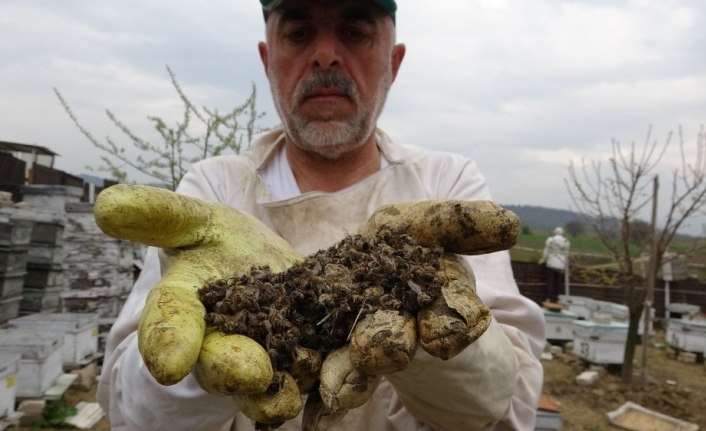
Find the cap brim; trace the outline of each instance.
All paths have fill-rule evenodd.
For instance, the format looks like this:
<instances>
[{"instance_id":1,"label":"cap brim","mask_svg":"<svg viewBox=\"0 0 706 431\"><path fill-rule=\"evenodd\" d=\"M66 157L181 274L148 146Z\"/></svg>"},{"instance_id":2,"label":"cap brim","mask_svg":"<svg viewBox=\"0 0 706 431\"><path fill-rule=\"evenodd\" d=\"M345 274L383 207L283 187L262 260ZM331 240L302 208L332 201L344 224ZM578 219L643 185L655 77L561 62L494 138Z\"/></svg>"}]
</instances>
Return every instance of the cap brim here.
<instances>
[{"instance_id":1,"label":"cap brim","mask_svg":"<svg viewBox=\"0 0 706 431\"><path fill-rule=\"evenodd\" d=\"M394 17L396 12L397 8L395 0L374 0ZM264 11L269 11L273 9L283 2L283 0L260 0Z\"/></svg>"}]
</instances>

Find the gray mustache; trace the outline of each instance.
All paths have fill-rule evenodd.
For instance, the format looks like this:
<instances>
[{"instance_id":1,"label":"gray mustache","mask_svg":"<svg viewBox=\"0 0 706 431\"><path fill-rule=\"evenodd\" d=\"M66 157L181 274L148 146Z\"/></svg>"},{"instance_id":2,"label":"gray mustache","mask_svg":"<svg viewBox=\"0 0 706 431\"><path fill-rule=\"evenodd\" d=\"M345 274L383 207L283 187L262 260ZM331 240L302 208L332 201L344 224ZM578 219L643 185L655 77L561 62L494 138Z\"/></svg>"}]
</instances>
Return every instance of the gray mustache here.
<instances>
[{"instance_id":1,"label":"gray mustache","mask_svg":"<svg viewBox=\"0 0 706 431\"><path fill-rule=\"evenodd\" d=\"M301 101L305 96L317 88L324 88L335 87L341 90L346 96L350 97L356 94L356 90L354 84L351 79L345 77L337 71L316 71L312 76L302 83L297 92L298 96L297 99Z\"/></svg>"}]
</instances>

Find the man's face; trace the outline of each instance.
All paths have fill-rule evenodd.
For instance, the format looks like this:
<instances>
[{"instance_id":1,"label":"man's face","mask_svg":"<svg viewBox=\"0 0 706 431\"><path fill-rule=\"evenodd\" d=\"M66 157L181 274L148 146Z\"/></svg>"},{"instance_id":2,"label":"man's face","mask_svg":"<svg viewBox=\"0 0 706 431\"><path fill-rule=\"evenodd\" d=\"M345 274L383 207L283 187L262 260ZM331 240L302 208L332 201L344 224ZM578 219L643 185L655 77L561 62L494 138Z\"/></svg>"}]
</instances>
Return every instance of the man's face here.
<instances>
[{"instance_id":1,"label":"man's face","mask_svg":"<svg viewBox=\"0 0 706 431\"><path fill-rule=\"evenodd\" d=\"M366 143L374 131L376 123L405 52L404 45L395 45L394 27L390 15L371 0L287 0L270 13L267 22L267 44L261 43L259 49L270 83L275 103L287 134L294 144L307 151L312 151L326 158L333 159Z\"/></svg>"}]
</instances>

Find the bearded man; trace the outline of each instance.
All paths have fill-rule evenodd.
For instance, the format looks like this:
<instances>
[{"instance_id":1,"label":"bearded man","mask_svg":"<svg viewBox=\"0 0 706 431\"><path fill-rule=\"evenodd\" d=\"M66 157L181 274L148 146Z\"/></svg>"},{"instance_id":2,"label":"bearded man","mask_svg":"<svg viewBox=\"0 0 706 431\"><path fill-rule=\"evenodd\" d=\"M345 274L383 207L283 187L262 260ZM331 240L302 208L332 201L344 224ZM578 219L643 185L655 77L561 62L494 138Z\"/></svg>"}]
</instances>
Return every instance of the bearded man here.
<instances>
[{"instance_id":1,"label":"bearded man","mask_svg":"<svg viewBox=\"0 0 706 431\"><path fill-rule=\"evenodd\" d=\"M457 155L397 145L376 125L387 96L403 61L407 47L396 42L395 21L396 3L392 0L261 0L265 20L266 40L257 46L283 126L258 137L249 150L239 155L214 157L195 164L181 181L177 193L226 204L257 217L304 256L327 247L354 231L380 206L405 200L447 198L470 200L492 200L484 178L470 159ZM429 355L419 349L407 369L387 375L367 403L350 411L333 430L532 430L544 375L538 358L544 345L543 316L538 306L519 293L506 251L467 258L475 274L478 295L494 316L484 335L447 362ZM138 349L136 331L148 292L161 279L157 249L149 248L141 274L108 338L98 396L114 430L253 430L254 424L237 409L230 397L211 395L201 389L193 374L173 386L162 386L148 373ZM301 430L301 416L282 425L283 430Z\"/></svg>"}]
</instances>

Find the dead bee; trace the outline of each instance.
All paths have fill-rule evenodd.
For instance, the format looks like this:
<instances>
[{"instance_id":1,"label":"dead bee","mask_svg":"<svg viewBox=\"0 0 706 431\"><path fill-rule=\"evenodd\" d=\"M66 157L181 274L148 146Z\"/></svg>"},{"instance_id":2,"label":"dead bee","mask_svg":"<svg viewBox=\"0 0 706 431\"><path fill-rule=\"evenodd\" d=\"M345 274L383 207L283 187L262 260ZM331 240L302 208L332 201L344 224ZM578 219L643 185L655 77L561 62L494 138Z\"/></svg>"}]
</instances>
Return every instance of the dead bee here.
<instances>
[{"instance_id":1,"label":"dead bee","mask_svg":"<svg viewBox=\"0 0 706 431\"><path fill-rule=\"evenodd\" d=\"M350 256L346 256L342 259L340 260L340 264L348 268L352 268L353 264L352 260L351 260Z\"/></svg>"},{"instance_id":2,"label":"dead bee","mask_svg":"<svg viewBox=\"0 0 706 431\"><path fill-rule=\"evenodd\" d=\"M353 277L354 281L358 282L362 282L366 280L368 275L366 271L362 269L358 269L353 273Z\"/></svg>"},{"instance_id":3,"label":"dead bee","mask_svg":"<svg viewBox=\"0 0 706 431\"><path fill-rule=\"evenodd\" d=\"M412 237L407 234L403 234L398 238L405 244L410 245L415 244L415 242Z\"/></svg>"},{"instance_id":4,"label":"dead bee","mask_svg":"<svg viewBox=\"0 0 706 431\"><path fill-rule=\"evenodd\" d=\"M417 302L420 307L425 308L429 306L433 301L433 299L426 293L423 292L417 295Z\"/></svg>"},{"instance_id":5,"label":"dead bee","mask_svg":"<svg viewBox=\"0 0 706 431\"><path fill-rule=\"evenodd\" d=\"M320 295L317 301L317 305L318 304L326 309L332 309L335 305L333 295L325 293Z\"/></svg>"},{"instance_id":6,"label":"dead bee","mask_svg":"<svg viewBox=\"0 0 706 431\"><path fill-rule=\"evenodd\" d=\"M347 287L343 286L341 286L341 287L333 292L333 298L335 302L348 302L350 299L352 295L351 289Z\"/></svg>"},{"instance_id":7,"label":"dead bee","mask_svg":"<svg viewBox=\"0 0 706 431\"><path fill-rule=\"evenodd\" d=\"M286 352L290 353L294 352L294 350L299 340L299 334L292 331L288 331L284 333L283 340L283 347Z\"/></svg>"},{"instance_id":8,"label":"dead bee","mask_svg":"<svg viewBox=\"0 0 706 431\"><path fill-rule=\"evenodd\" d=\"M232 319L227 319L220 325L220 329L222 333L229 334L235 334L237 330L238 326L236 321L235 321L231 318Z\"/></svg>"},{"instance_id":9,"label":"dead bee","mask_svg":"<svg viewBox=\"0 0 706 431\"><path fill-rule=\"evenodd\" d=\"M313 274L317 276L323 273L323 268L321 262L318 260L316 260L313 268L312 269Z\"/></svg>"},{"instance_id":10,"label":"dead bee","mask_svg":"<svg viewBox=\"0 0 706 431\"><path fill-rule=\"evenodd\" d=\"M231 298L233 297L227 297L215 305L214 310L215 312L223 314L230 314L235 311L236 311L236 307Z\"/></svg>"},{"instance_id":11,"label":"dead bee","mask_svg":"<svg viewBox=\"0 0 706 431\"><path fill-rule=\"evenodd\" d=\"M299 302L304 300L305 298L304 292L298 289L295 289L291 291L290 296L294 302Z\"/></svg>"},{"instance_id":12,"label":"dead bee","mask_svg":"<svg viewBox=\"0 0 706 431\"><path fill-rule=\"evenodd\" d=\"M223 314L215 313L210 312L212 313L207 313L205 316L205 321L210 325L218 327L219 326L225 322L226 318L227 317Z\"/></svg>"},{"instance_id":13,"label":"dead bee","mask_svg":"<svg viewBox=\"0 0 706 431\"><path fill-rule=\"evenodd\" d=\"M283 332L290 328L291 324L285 317L282 313L276 310L271 310L268 318L273 330L276 332Z\"/></svg>"},{"instance_id":14,"label":"dead bee","mask_svg":"<svg viewBox=\"0 0 706 431\"><path fill-rule=\"evenodd\" d=\"M430 248L430 252L433 254L440 256L443 255L444 251L444 249L442 246L436 245L432 245Z\"/></svg>"},{"instance_id":15,"label":"dead bee","mask_svg":"<svg viewBox=\"0 0 706 431\"><path fill-rule=\"evenodd\" d=\"M435 274L431 272L423 272L420 278L420 280L426 283L431 283L433 282L435 278Z\"/></svg>"},{"instance_id":16,"label":"dead bee","mask_svg":"<svg viewBox=\"0 0 706 431\"><path fill-rule=\"evenodd\" d=\"M392 309L397 310L401 309L402 303L396 298L390 294L385 294L380 297L379 302L380 306L385 309Z\"/></svg>"},{"instance_id":17,"label":"dead bee","mask_svg":"<svg viewBox=\"0 0 706 431\"><path fill-rule=\"evenodd\" d=\"M300 339L299 344L304 347L316 350L320 349L322 345L322 340L317 331L312 324L307 324L303 326L301 331L302 335Z\"/></svg>"}]
</instances>

